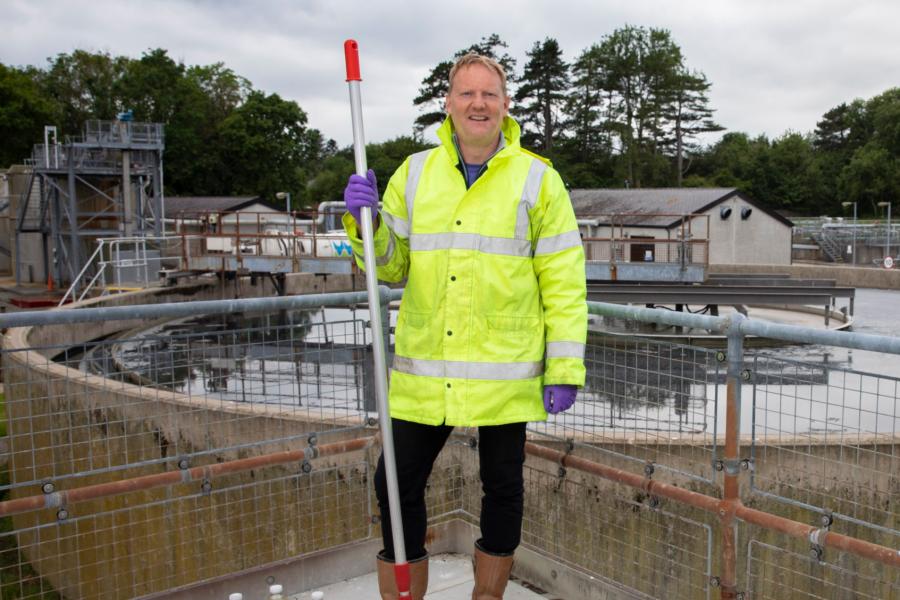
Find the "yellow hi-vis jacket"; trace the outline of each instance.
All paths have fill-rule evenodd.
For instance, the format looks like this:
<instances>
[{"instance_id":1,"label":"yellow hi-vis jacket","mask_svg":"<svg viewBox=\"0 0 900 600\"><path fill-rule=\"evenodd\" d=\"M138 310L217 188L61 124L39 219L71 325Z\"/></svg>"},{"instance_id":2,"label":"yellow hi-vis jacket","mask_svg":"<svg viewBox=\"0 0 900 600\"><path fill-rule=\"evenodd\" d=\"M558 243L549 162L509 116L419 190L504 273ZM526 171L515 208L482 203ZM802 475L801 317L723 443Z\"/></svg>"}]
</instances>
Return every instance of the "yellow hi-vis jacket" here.
<instances>
[{"instance_id":1,"label":"yellow hi-vis jacket","mask_svg":"<svg viewBox=\"0 0 900 600\"><path fill-rule=\"evenodd\" d=\"M503 142L479 178L467 190L449 117L438 131L442 146L410 156L391 177L383 199L382 222L373 236L378 278L392 283L408 278L398 315L389 396L391 417L430 425L475 426L546 420L542 397L542 385L567 384L583 386L585 378L584 357L587 321L584 253L571 202L558 173L543 160L520 148L518 124L508 116L502 124ZM355 220L347 213L342 219L359 266L363 268L363 248Z\"/></svg>"}]
</instances>

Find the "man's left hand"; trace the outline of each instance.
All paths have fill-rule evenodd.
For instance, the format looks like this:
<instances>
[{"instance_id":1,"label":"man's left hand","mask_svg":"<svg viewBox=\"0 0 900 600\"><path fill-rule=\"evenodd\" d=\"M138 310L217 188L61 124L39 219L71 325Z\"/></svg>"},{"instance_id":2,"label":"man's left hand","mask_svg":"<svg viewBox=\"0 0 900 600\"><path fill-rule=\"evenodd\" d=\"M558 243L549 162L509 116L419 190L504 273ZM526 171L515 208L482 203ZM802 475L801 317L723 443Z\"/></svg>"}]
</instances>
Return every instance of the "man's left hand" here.
<instances>
[{"instance_id":1,"label":"man's left hand","mask_svg":"<svg viewBox=\"0 0 900 600\"><path fill-rule=\"evenodd\" d=\"M573 385L564 384L560 385L548 385L543 388L543 400L545 409L548 413L555 414L568 410L575 402L577 391L577 386Z\"/></svg>"}]
</instances>

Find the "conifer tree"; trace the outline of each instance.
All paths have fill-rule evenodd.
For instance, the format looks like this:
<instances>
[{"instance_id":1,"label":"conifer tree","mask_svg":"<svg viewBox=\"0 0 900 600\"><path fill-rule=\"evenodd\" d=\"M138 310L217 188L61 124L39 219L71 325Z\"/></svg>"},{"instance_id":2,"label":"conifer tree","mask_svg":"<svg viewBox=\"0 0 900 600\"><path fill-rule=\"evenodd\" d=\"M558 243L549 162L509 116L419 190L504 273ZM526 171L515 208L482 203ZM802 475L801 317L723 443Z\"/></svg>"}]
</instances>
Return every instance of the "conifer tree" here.
<instances>
[{"instance_id":1,"label":"conifer tree","mask_svg":"<svg viewBox=\"0 0 900 600\"><path fill-rule=\"evenodd\" d=\"M535 42L531 50L527 53L528 59L514 99L520 103L513 111L523 127L523 140L525 144L539 146L544 152L552 149L554 140L561 127L561 110L564 106L569 85L569 67L562 59L562 52L557 41L551 37L541 42Z\"/></svg>"}]
</instances>

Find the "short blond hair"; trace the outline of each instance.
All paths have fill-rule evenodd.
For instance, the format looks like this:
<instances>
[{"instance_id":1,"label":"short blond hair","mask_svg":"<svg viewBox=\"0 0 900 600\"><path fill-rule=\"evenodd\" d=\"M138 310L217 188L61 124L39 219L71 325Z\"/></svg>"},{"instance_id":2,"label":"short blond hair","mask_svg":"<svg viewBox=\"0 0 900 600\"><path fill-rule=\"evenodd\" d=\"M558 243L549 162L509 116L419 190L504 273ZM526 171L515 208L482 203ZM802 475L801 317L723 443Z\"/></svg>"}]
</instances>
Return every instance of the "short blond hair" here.
<instances>
[{"instance_id":1,"label":"short blond hair","mask_svg":"<svg viewBox=\"0 0 900 600\"><path fill-rule=\"evenodd\" d=\"M502 91L504 96L508 96L507 87L507 77L504 68L495 60L486 56L473 52L469 52L457 60L450 70L448 81L448 94L452 89L453 81L456 74L461 68L477 65L481 65L495 72L500 77Z\"/></svg>"}]
</instances>

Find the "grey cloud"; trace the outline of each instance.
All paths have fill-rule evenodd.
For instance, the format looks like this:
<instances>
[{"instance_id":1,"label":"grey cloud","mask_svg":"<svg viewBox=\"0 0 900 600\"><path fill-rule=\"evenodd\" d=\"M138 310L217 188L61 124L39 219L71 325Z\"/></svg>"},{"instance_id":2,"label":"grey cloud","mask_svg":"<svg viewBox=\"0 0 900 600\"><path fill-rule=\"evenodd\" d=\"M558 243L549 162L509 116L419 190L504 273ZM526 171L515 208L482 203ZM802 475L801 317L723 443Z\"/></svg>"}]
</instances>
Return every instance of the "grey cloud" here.
<instances>
[{"instance_id":1,"label":"grey cloud","mask_svg":"<svg viewBox=\"0 0 900 600\"><path fill-rule=\"evenodd\" d=\"M346 85L343 81L342 41L353 36L361 44L367 139L374 142L410 132L417 110L411 105L422 78L435 63L489 33L499 33L522 69L528 48L546 37L558 38L567 60L618 27L629 24L668 28L683 50L689 66L704 72L713 84L711 96L718 120L731 129L777 137L787 129L810 131L824 111L841 102L879 93L899 82L896 57L900 55L900 38L893 29L900 20L900 2L881 0L851 4L836 0L747 1L649 0L643 2L507 0L489 2L466 0L431 4L397 0L332 1L166 0L149 4L132 0L83 2L11 0L4 5L5 29L0 41L0 62L43 66L47 57L81 48L135 56L150 48L161 47L190 65L221 61L267 92L295 100L307 111L311 124L344 145L350 141Z\"/></svg>"}]
</instances>

